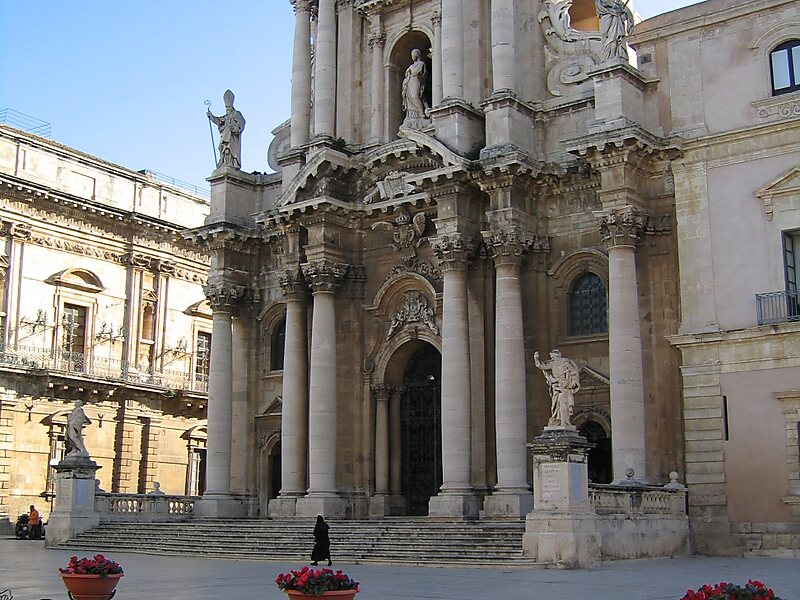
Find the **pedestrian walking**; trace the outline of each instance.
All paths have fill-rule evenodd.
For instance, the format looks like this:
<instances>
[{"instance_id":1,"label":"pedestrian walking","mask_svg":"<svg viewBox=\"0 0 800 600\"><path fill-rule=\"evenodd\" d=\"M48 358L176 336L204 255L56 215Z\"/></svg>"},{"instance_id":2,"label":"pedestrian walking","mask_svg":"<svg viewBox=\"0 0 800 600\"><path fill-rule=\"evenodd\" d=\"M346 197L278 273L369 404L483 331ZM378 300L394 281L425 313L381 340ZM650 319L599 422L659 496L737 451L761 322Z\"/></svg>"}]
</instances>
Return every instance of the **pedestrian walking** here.
<instances>
[{"instance_id":1,"label":"pedestrian walking","mask_svg":"<svg viewBox=\"0 0 800 600\"><path fill-rule=\"evenodd\" d=\"M318 515L314 530L314 537L315 543L311 555L312 565L318 565L318 561L327 559L329 567L332 564L330 552L329 527L322 515Z\"/></svg>"}]
</instances>

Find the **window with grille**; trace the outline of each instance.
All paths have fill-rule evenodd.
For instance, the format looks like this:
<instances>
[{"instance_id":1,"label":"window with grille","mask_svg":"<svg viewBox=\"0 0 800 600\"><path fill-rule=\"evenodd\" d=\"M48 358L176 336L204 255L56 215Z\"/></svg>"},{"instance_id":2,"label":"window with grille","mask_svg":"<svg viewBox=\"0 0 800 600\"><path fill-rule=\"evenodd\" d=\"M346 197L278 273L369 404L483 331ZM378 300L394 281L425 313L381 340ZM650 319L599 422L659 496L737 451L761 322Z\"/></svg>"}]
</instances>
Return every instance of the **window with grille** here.
<instances>
[{"instance_id":1,"label":"window with grille","mask_svg":"<svg viewBox=\"0 0 800 600\"><path fill-rule=\"evenodd\" d=\"M271 340L270 369L273 370L283 370L284 366L285 331L286 324L285 320L281 320L273 330Z\"/></svg>"},{"instance_id":2,"label":"window with grille","mask_svg":"<svg viewBox=\"0 0 800 600\"><path fill-rule=\"evenodd\" d=\"M608 332L606 293L604 284L600 277L593 273L585 273L577 278L572 286L569 297L569 336L582 336Z\"/></svg>"},{"instance_id":3,"label":"window with grille","mask_svg":"<svg viewBox=\"0 0 800 600\"><path fill-rule=\"evenodd\" d=\"M211 347L211 334L206 332L198 332L196 341L195 362L195 381L200 382L207 382L209 375Z\"/></svg>"},{"instance_id":4,"label":"window with grille","mask_svg":"<svg viewBox=\"0 0 800 600\"><path fill-rule=\"evenodd\" d=\"M770 54L770 62L772 89L773 96L792 92L800 90L800 40L791 40L778 45Z\"/></svg>"}]
</instances>

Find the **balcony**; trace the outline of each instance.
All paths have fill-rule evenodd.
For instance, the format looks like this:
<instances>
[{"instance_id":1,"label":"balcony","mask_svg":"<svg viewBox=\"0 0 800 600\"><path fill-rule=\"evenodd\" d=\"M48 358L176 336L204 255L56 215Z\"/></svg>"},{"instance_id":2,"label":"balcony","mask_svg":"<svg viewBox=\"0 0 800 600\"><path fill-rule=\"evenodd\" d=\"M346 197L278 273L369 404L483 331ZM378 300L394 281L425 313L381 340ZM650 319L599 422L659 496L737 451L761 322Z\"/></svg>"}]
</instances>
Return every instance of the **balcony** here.
<instances>
[{"instance_id":1,"label":"balcony","mask_svg":"<svg viewBox=\"0 0 800 600\"><path fill-rule=\"evenodd\" d=\"M206 377L199 379L192 376L188 371L174 370L160 370L153 368L141 369L126 361L95 357L89 354L61 351L53 351L43 348L17 346L0 348L0 368L7 367L62 373L76 374L91 378L148 386L168 390L208 393L208 382Z\"/></svg>"},{"instance_id":2,"label":"balcony","mask_svg":"<svg viewBox=\"0 0 800 600\"><path fill-rule=\"evenodd\" d=\"M761 294L756 294L757 312L758 325L765 325L800 321L800 290L791 290L789 291L780 291Z\"/></svg>"}]
</instances>

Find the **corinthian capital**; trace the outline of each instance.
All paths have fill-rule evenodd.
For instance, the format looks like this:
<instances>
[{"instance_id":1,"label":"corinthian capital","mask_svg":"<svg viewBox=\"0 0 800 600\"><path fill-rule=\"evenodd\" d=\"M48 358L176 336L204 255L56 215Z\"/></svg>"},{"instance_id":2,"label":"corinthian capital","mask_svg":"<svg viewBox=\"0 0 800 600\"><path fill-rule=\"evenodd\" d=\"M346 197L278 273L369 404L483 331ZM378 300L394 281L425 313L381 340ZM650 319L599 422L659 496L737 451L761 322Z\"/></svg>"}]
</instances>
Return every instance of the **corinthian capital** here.
<instances>
[{"instance_id":1,"label":"corinthian capital","mask_svg":"<svg viewBox=\"0 0 800 600\"><path fill-rule=\"evenodd\" d=\"M222 310L230 310L240 303L245 298L246 287L242 285L235 285L228 283L217 283L204 286L203 291L210 303L213 311Z\"/></svg>"},{"instance_id":2,"label":"corinthian capital","mask_svg":"<svg viewBox=\"0 0 800 600\"><path fill-rule=\"evenodd\" d=\"M507 227L502 229L482 232L483 239L496 265L509 264L518 264L527 252L549 252L549 238L530 234L515 227Z\"/></svg>"},{"instance_id":3,"label":"corinthian capital","mask_svg":"<svg viewBox=\"0 0 800 600\"><path fill-rule=\"evenodd\" d=\"M382 48L384 45L386 39L386 35L381 31L377 31L370 34L368 39L368 43L371 48L375 47Z\"/></svg>"},{"instance_id":4,"label":"corinthian capital","mask_svg":"<svg viewBox=\"0 0 800 600\"><path fill-rule=\"evenodd\" d=\"M288 269L278 276L279 283L282 288L285 295L288 299L300 299L306 292L306 284L301 269Z\"/></svg>"},{"instance_id":5,"label":"corinthian capital","mask_svg":"<svg viewBox=\"0 0 800 600\"><path fill-rule=\"evenodd\" d=\"M349 265L325 260L319 260L301 265L303 275L311 288L313 293L320 292L335 292L347 272Z\"/></svg>"},{"instance_id":6,"label":"corinthian capital","mask_svg":"<svg viewBox=\"0 0 800 600\"><path fill-rule=\"evenodd\" d=\"M310 13L311 9L311 4L312 4L311 0L291 0L295 13L303 12Z\"/></svg>"},{"instance_id":7,"label":"corinthian capital","mask_svg":"<svg viewBox=\"0 0 800 600\"><path fill-rule=\"evenodd\" d=\"M475 249L472 239L461 233L453 233L455 234L443 235L429 239L429 243L440 262L440 266L441 270L460 269L465 268Z\"/></svg>"},{"instance_id":8,"label":"corinthian capital","mask_svg":"<svg viewBox=\"0 0 800 600\"><path fill-rule=\"evenodd\" d=\"M619 246L637 246L647 222L647 217L631 206L626 206L618 209L609 209L601 211L595 211L594 214L600 230L602 241L608 249Z\"/></svg>"}]
</instances>

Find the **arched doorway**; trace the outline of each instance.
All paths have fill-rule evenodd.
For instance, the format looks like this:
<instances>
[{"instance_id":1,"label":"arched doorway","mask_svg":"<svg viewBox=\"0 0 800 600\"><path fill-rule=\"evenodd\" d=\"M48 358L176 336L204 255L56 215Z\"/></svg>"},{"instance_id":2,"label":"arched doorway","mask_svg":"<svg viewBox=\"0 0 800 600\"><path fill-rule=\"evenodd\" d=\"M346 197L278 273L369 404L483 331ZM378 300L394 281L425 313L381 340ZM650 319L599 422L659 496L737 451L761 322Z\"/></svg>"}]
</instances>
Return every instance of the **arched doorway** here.
<instances>
[{"instance_id":1,"label":"arched doorway","mask_svg":"<svg viewBox=\"0 0 800 600\"><path fill-rule=\"evenodd\" d=\"M423 344L409 359L404 372L401 397L401 485L406 504L406 515L427 515L429 499L438 493L442 484L441 423L441 397L440 390L441 368L441 355L431 344Z\"/></svg>"},{"instance_id":2,"label":"arched doorway","mask_svg":"<svg viewBox=\"0 0 800 600\"><path fill-rule=\"evenodd\" d=\"M423 93L423 97L428 106L432 106L432 68L431 43L427 35L421 31L413 30L403 35L392 48L389 61L387 111L389 139L396 139L398 131L404 117L404 112L402 106L402 82L407 68L412 64L411 53L414 49L420 50L421 56L426 65L426 78Z\"/></svg>"},{"instance_id":3,"label":"arched doorway","mask_svg":"<svg viewBox=\"0 0 800 600\"><path fill-rule=\"evenodd\" d=\"M611 440L606 433L605 429L598 423L594 421L587 421L579 427L579 433L596 446L588 451L588 475L590 482L604 484L611 483L612 479L612 457Z\"/></svg>"}]
</instances>

